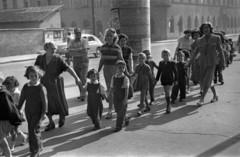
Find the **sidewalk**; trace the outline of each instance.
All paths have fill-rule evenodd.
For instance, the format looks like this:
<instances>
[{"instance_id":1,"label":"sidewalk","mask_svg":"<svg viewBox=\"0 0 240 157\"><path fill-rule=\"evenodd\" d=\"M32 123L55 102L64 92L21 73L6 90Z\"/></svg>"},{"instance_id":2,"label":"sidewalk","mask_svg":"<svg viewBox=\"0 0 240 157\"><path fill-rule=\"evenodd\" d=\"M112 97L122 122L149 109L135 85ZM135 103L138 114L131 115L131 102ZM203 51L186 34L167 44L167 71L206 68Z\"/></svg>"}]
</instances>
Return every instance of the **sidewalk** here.
<instances>
[{"instance_id":1,"label":"sidewalk","mask_svg":"<svg viewBox=\"0 0 240 157\"><path fill-rule=\"evenodd\" d=\"M18 62L26 61L31 60L35 60L39 54L29 54L25 55L19 55L15 56L1 57L0 60L0 64L4 64ZM171 40L155 41L151 43L152 45L162 43L166 43L177 42L177 39L173 39ZM227 37L236 38L237 38L238 35L236 34L228 34Z\"/></svg>"}]
</instances>

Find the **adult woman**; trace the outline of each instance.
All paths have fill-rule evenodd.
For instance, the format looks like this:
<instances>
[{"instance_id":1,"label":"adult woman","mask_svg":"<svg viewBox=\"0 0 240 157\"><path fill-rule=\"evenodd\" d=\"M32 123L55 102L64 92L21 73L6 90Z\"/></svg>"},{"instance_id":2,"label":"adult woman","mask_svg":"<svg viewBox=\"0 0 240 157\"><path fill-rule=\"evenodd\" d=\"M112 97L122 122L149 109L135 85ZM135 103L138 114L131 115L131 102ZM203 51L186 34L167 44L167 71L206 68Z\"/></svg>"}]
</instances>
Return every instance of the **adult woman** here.
<instances>
[{"instance_id":1,"label":"adult woman","mask_svg":"<svg viewBox=\"0 0 240 157\"><path fill-rule=\"evenodd\" d=\"M224 65L224 59L222 50L220 37L212 34L212 30L213 28L211 22L206 22L208 23L203 23L200 28L200 32L205 35L196 41L196 47L191 58L189 62L186 66L188 67L192 64L199 51L201 54L199 59L200 69L200 83L202 86L203 92L201 96L200 100L197 104L198 106L202 106L204 104L204 100L207 92L210 87L214 95L212 100L210 101L213 102L218 101L218 96L215 89L213 82L213 78L215 69L217 64L219 64L222 68ZM219 54L220 62L217 55L217 54L217 50Z\"/></svg>"},{"instance_id":2,"label":"adult woman","mask_svg":"<svg viewBox=\"0 0 240 157\"><path fill-rule=\"evenodd\" d=\"M62 72L66 71L72 75L75 79L76 84L81 87L82 87L80 79L78 77L74 71L64 60L61 56L55 54L57 49L57 47L54 42L49 42L44 44L44 49L46 53L42 55L39 55L36 60L35 65L39 66L41 69L45 71L45 75L41 78L41 83L45 86L47 90L48 102L48 113L47 115L49 119L49 123L45 129L46 132L55 128L55 125L52 118L52 115L57 114L61 115L60 116L59 123L59 127L63 126L65 122L65 116L69 115L68 111L68 107L67 102L65 96L64 89L63 80L59 77Z\"/></svg>"},{"instance_id":3,"label":"adult woman","mask_svg":"<svg viewBox=\"0 0 240 157\"><path fill-rule=\"evenodd\" d=\"M200 54L199 52L193 63L192 70L192 75L191 79L195 85L199 83L200 75L200 69L199 60ZM197 29L193 29L192 32L192 37L194 41L192 45L191 44L192 52L193 52L196 47L196 42L197 40L201 35L200 31Z\"/></svg>"},{"instance_id":4,"label":"adult woman","mask_svg":"<svg viewBox=\"0 0 240 157\"><path fill-rule=\"evenodd\" d=\"M131 49L132 48L126 45L128 40L128 36L124 34L120 34L119 37L119 46L120 46L122 50L122 54L125 62L126 63L128 72L131 73L133 72L133 50Z\"/></svg>"},{"instance_id":5,"label":"adult woman","mask_svg":"<svg viewBox=\"0 0 240 157\"><path fill-rule=\"evenodd\" d=\"M111 80L114 74L115 76L116 72L116 68L115 65L118 59L119 60L123 60L122 51L119 45L117 45L118 37L118 36L115 29L111 28L110 28L106 30L104 36L104 40L107 42L102 46L101 51L101 58L99 64L98 71L99 73L104 65L103 72L104 76L107 87L108 92L110 88L110 86ZM109 100L109 110L106 116L106 119L110 119L112 117L112 113L113 99L112 95L110 95Z\"/></svg>"},{"instance_id":6,"label":"adult woman","mask_svg":"<svg viewBox=\"0 0 240 157\"><path fill-rule=\"evenodd\" d=\"M239 33L238 38L237 44L238 48L238 53L240 53L240 35Z\"/></svg>"}]
</instances>

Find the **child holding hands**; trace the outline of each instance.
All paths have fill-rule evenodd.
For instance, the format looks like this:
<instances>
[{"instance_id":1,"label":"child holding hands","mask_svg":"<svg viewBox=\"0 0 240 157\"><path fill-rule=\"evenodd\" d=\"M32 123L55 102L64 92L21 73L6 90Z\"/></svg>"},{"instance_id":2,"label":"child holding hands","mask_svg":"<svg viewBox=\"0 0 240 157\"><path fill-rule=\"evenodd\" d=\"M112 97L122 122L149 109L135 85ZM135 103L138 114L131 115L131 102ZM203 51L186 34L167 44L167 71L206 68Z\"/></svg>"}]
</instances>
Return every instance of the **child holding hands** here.
<instances>
[{"instance_id":1,"label":"child holding hands","mask_svg":"<svg viewBox=\"0 0 240 157\"><path fill-rule=\"evenodd\" d=\"M88 93L87 104L87 113L90 118L91 118L94 125L93 131L100 129L100 120L102 116L103 107L102 100L104 97L107 102L107 99L104 86L98 81L99 79L99 73L94 69L92 69L88 71L87 76L90 80L90 82L86 83L86 85L84 87Z\"/></svg>"},{"instance_id":2,"label":"child holding hands","mask_svg":"<svg viewBox=\"0 0 240 157\"><path fill-rule=\"evenodd\" d=\"M29 143L30 150L31 154L31 157L39 156L40 152L43 149L42 140L40 129L42 120L43 120L45 115L47 112L47 92L45 87L40 83L40 79L44 74L45 73L36 66L29 66L26 70L25 75L24 75L26 78L30 80L30 82L25 84L22 89L18 106L18 107L20 111L22 107L24 102L26 101L25 105L25 109L26 117L28 123Z\"/></svg>"},{"instance_id":3,"label":"child holding hands","mask_svg":"<svg viewBox=\"0 0 240 157\"><path fill-rule=\"evenodd\" d=\"M115 109L117 113L116 127L113 132L117 132L121 130L123 125L124 120L125 121L125 125L126 127L129 123L129 119L126 115L128 99L129 85L129 80L128 78L124 73L126 69L126 64L124 61L120 60L116 62L117 74L112 77L110 86L110 90L108 95L108 99L113 92L113 102Z\"/></svg>"},{"instance_id":4,"label":"child holding hands","mask_svg":"<svg viewBox=\"0 0 240 157\"><path fill-rule=\"evenodd\" d=\"M166 104L167 102L166 112L168 115L171 111L170 100L170 94L173 83L176 85L178 84L177 80L177 72L176 63L174 61L170 61L170 50L166 49L165 48L162 52L162 56L163 60L159 62L159 66L156 78L157 82L160 78L161 75L161 83L163 86L165 94Z\"/></svg>"}]
</instances>

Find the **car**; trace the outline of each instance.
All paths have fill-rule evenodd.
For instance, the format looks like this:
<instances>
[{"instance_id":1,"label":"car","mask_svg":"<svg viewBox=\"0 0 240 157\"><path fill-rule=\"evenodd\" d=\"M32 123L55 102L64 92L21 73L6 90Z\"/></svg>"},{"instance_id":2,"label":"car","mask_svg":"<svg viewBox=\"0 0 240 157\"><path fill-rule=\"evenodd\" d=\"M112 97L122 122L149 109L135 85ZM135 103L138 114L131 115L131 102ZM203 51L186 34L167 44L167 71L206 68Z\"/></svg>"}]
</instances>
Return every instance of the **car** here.
<instances>
[{"instance_id":1,"label":"car","mask_svg":"<svg viewBox=\"0 0 240 157\"><path fill-rule=\"evenodd\" d=\"M88 54L92 54L97 58L101 57L100 56L100 49L103 44L96 36L89 34L82 34L82 38L84 38L88 40L89 47L88 50ZM60 55L65 55L65 54L67 51L67 42L63 42L65 43L57 44L58 48L56 53Z\"/></svg>"}]
</instances>

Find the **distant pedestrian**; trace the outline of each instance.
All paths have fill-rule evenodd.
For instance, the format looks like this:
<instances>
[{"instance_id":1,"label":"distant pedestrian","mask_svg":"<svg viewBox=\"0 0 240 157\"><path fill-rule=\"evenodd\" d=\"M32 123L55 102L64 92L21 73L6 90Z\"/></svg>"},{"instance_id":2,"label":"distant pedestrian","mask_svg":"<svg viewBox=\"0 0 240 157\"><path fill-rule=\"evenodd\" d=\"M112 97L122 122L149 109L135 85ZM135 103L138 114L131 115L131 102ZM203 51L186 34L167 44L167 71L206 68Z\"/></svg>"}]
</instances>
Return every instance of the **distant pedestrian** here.
<instances>
[{"instance_id":1,"label":"distant pedestrian","mask_svg":"<svg viewBox=\"0 0 240 157\"><path fill-rule=\"evenodd\" d=\"M179 82L175 85L173 87L171 95L171 102L174 104L178 96L179 91L180 91L180 95L179 102L182 102L186 97L186 85L187 69L183 66L187 63L184 62L185 55L181 50L179 53L178 51L177 58L178 56L178 61L176 65L177 67L177 71L178 77L177 75L178 80L176 81Z\"/></svg>"},{"instance_id":2,"label":"distant pedestrian","mask_svg":"<svg viewBox=\"0 0 240 157\"><path fill-rule=\"evenodd\" d=\"M134 71L132 75L131 73L131 77L133 77L136 75L137 78L135 84L135 89L136 91L140 91L140 103L138 113L137 111L138 116L141 116L142 114L142 112L146 112L150 111L150 107L147 98L147 92L149 89L149 84L150 80L154 85L156 82L155 77L154 77L150 68L150 66L145 63L146 59L146 55L143 53L139 53L138 58L139 64L136 66Z\"/></svg>"},{"instance_id":3,"label":"distant pedestrian","mask_svg":"<svg viewBox=\"0 0 240 157\"><path fill-rule=\"evenodd\" d=\"M213 94L213 99L210 101L213 102L218 101L218 96L215 89L213 82L213 80L215 69L217 64L219 64L220 68L224 68L224 56L222 50L222 43L220 37L216 35L213 35L212 32L213 28L211 23L210 22L206 22L201 25L200 30L204 35L204 36L198 39L196 45L197 45L189 62L186 66L186 67L190 67L195 58L199 51L201 54L199 59L200 67L200 80L203 90L203 92L199 101L197 104L199 107L203 105L205 97L209 88L212 90ZM219 58L218 59L217 54L216 52L220 53L219 54Z\"/></svg>"},{"instance_id":4,"label":"distant pedestrian","mask_svg":"<svg viewBox=\"0 0 240 157\"><path fill-rule=\"evenodd\" d=\"M124 75L124 73L126 69L126 64L124 61L120 60L116 63L117 74L112 77L111 81L110 90L108 96L110 99L112 92L113 94L113 101L115 109L117 113L116 127L113 132L117 132L121 130L123 125L123 123L127 126L129 123L129 117L126 116L127 107L128 101L129 83L129 81L128 77Z\"/></svg>"},{"instance_id":5,"label":"distant pedestrian","mask_svg":"<svg viewBox=\"0 0 240 157\"><path fill-rule=\"evenodd\" d=\"M170 50L166 49L165 48L162 52L162 56L163 60L159 62L158 70L156 78L157 82L161 76L161 83L164 89L165 97L167 105L166 108L166 112L167 114L171 113L170 96L171 89L173 84L175 85L179 84L178 83L177 79L178 81L177 75L178 77L176 64L174 61L170 61Z\"/></svg>"},{"instance_id":6,"label":"distant pedestrian","mask_svg":"<svg viewBox=\"0 0 240 157\"><path fill-rule=\"evenodd\" d=\"M94 69L92 69L88 71L87 76L90 80L90 82L86 83L86 85L84 87L86 90L88 94L87 103L87 113L90 118L91 118L94 125L94 126L93 130L97 130L100 129L100 120L102 116L103 106L102 101L103 99L107 100L106 91L104 87L99 81L99 73Z\"/></svg>"},{"instance_id":7,"label":"distant pedestrian","mask_svg":"<svg viewBox=\"0 0 240 157\"><path fill-rule=\"evenodd\" d=\"M43 148L42 141L41 133L40 129L42 121L43 120L45 115L48 111L48 106L47 93L46 89L40 82L40 78L42 78L44 74L45 73L36 66L29 66L27 68L24 76L31 81L27 83L23 86L18 106L19 110L21 110L24 103L25 101L25 110L26 118L28 123L29 143L30 150L31 154L31 157L34 157L39 155Z\"/></svg>"},{"instance_id":8,"label":"distant pedestrian","mask_svg":"<svg viewBox=\"0 0 240 157\"><path fill-rule=\"evenodd\" d=\"M152 60L152 58L151 54L149 50L145 50L142 52L146 55L146 59L145 63L150 66L151 71L154 78L155 80L154 68L158 69L158 67L156 63ZM152 79L149 79L149 87L150 101L149 105L152 105L155 100L154 95L155 84L152 84L154 83L150 80Z\"/></svg>"},{"instance_id":9,"label":"distant pedestrian","mask_svg":"<svg viewBox=\"0 0 240 157\"><path fill-rule=\"evenodd\" d=\"M240 33L238 36L237 45L238 49L238 53L240 53Z\"/></svg>"},{"instance_id":10,"label":"distant pedestrian","mask_svg":"<svg viewBox=\"0 0 240 157\"><path fill-rule=\"evenodd\" d=\"M128 36L124 34L120 34L119 37L119 46L121 47L124 60L126 64L127 69L129 73L133 73L133 51L131 47L127 46L128 38Z\"/></svg>"},{"instance_id":11,"label":"distant pedestrian","mask_svg":"<svg viewBox=\"0 0 240 157\"><path fill-rule=\"evenodd\" d=\"M68 51L73 58L73 68L75 72L80 79L83 85L86 85L87 75L89 65L88 50L87 50L89 47L87 39L83 38L82 39L82 34L80 29L79 28L75 28L74 30L75 38L71 40L69 44L68 45ZM80 95L78 98L79 99L84 102L86 97L85 93L86 93L84 89L81 89L81 87L79 87Z\"/></svg>"},{"instance_id":12,"label":"distant pedestrian","mask_svg":"<svg viewBox=\"0 0 240 157\"><path fill-rule=\"evenodd\" d=\"M184 36L181 37L177 40L178 42L175 52L173 59L176 60L176 58L177 52L185 49L191 52L191 45L193 42L193 40L191 36L191 31L190 29L186 29L184 32Z\"/></svg>"},{"instance_id":13,"label":"distant pedestrian","mask_svg":"<svg viewBox=\"0 0 240 157\"><path fill-rule=\"evenodd\" d=\"M67 52L68 50L69 44L72 39L72 36L70 30L67 35ZM68 51L66 54L65 52L66 61L68 64L69 66L70 64L70 60L72 57Z\"/></svg>"},{"instance_id":14,"label":"distant pedestrian","mask_svg":"<svg viewBox=\"0 0 240 157\"><path fill-rule=\"evenodd\" d=\"M19 83L16 77L12 76L8 76L4 81L3 83L2 83L11 96L13 100L15 106L17 107L19 102L20 96L20 92L18 88L19 84ZM13 128L12 126L11 137L11 144L10 146L11 152L14 152L15 145L18 133L20 135L23 139L22 138L22 143L19 145L23 145L22 146L26 144L28 136L21 131L19 127L20 126L14 126Z\"/></svg>"},{"instance_id":15,"label":"distant pedestrian","mask_svg":"<svg viewBox=\"0 0 240 157\"><path fill-rule=\"evenodd\" d=\"M118 36L115 29L113 28L107 28L104 35L104 39L106 42L101 48L101 56L98 68L98 72L100 72L103 67L103 73L105 80L108 92L109 92L110 88L111 81L112 77L116 74L116 67L115 65L118 60L124 60L122 55L122 51L120 46L117 44L118 40ZM110 94L109 99L109 108L105 118L108 119L112 118L112 114L113 100L112 94Z\"/></svg>"},{"instance_id":16,"label":"distant pedestrian","mask_svg":"<svg viewBox=\"0 0 240 157\"><path fill-rule=\"evenodd\" d=\"M59 123L58 127L63 127L65 123L65 117L69 115L69 113L67 101L65 95L64 86L64 82L63 77L60 77L61 74L66 71L75 79L76 86L77 84L79 88L83 88L81 82L79 78L75 72L65 61L61 56L57 55L56 56L56 51L57 47L55 43L51 42L47 42L44 46L44 51L45 49L46 53L42 55L39 55L36 60L35 65L40 67L45 73L45 74L41 79L41 83L46 87L48 95L48 103L49 101L48 108L49 106L47 115L49 120L49 124L46 126L45 131L49 131L53 129L55 129L55 124L52 118L53 115L59 115Z\"/></svg>"}]
</instances>

